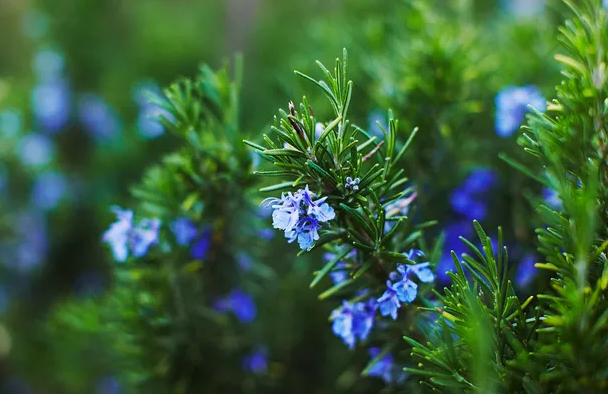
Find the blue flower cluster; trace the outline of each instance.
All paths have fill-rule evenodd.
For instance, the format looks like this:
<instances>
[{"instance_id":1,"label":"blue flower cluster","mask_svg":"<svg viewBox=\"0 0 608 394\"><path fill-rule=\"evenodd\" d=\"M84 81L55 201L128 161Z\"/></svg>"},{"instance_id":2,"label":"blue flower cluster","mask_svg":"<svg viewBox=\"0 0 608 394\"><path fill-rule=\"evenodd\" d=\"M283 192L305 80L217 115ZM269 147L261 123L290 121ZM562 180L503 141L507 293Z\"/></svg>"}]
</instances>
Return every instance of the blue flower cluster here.
<instances>
[{"instance_id":1,"label":"blue flower cluster","mask_svg":"<svg viewBox=\"0 0 608 394\"><path fill-rule=\"evenodd\" d=\"M466 218L470 220L474 219L481 220L485 219L487 212L486 206L484 198L489 189L497 184L498 178L496 174L491 170L483 168L478 168L473 170L461 185L452 192L450 199L450 203L453 210Z\"/></svg>"},{"instance_id":2,"label":"blue flower cluster","mask_svg":"<svg viewBox=\"0 0 608 394\"><path fill-rule=\"evenodd\" d=\"M428 262L422 262L414 265L403 265L399 264L397 267L397 272L391 272L387 281L387 288L382 296L377 300L380 312L382 316L391 316L394 321L397 317L397 312L401 305L401 302L406 303L410 303L414 301L417 295L417 291L418 285L410 278L413 273L422 283L431 283L434 279L434 275ZM407 255L408 259L414 261L424 259L424 254L418 250L411 250Z\"/></svg>"},{"instance_id":3,"label":"blue flower cluster","mask_svg":"<svg viewBox=\"0 0 608 394\"><path fill-rule=\"evenodd\" d=\"M352 350L356 344L357 340L363 341L367 339L374 325L377 306L375 299L371 298L366 302L361 302L351 303L345 300L342 306L332 312L330 318L333 322L332 329L337 336L343 339L344 343Z\"/></svg>"},{"instance_id":4,"label":"blue flower cluster","mask_svg":"<svg viewBox=\"0 0 608 394\"><path fill-rule=\"evenodd\" d=\"M130 253L135 257L142 257L147 254L149 248L158 242L159 229L161 224L159 219L143 219L136 227L133 222L133 212L129 210L124 210L117 206L113 206L111 211L117 215L117 221L110 226L103 235L103 241L109 244L112 250L114 257L117 262L125 262Z\"/></svg>"},{"instance_id":5,"label":"blue flower cluster","mask_svg":"<svg viewBox=\"0 0 608 394\"><path fill-rule=\"evenodd\" d=\"M323 224L335 218L335 213L333 208L329 204L325 203L326 197L314 200L315 194L310 191L308 185L304 189L300 189L295 193L283 193L281 198L270 198L265 200L262 204L266 204L274 209L272 216L274 228L284 230L288 242L291 243L297 240L299 245L302 250L311 250L314 245L315 241L319 239L319 231Z\"/></svg>"},{"instance_id":6,"label":"blue flower cluster","mask_svg":"<svg viewBox=\"0 0 608 394\"><path fill-rule=\"evenodd\" d=\"M213 306L216 311L221 312L226 312L231 311L237 318L240 322L248 324L254 321L257 314L256 306L252 297L248 294L240 290L236 289L231 291L229 295L215 301Z\"/></svg>"},{"instance_id":7,"label":"blue flower cluster","mask_svg":"<svg viewBox=\"0 0 608 394\"><path fill-rule=\"evenodd\" d=\"M542 112L546 111L546 102L538 88L534 86L516 87L518 86L507 86L498 93L495 100L496 108L496 114L495 125L496 133L501 137L510 137L522 124L528 111L528 104Z\"/></svg>"}]
</instances>

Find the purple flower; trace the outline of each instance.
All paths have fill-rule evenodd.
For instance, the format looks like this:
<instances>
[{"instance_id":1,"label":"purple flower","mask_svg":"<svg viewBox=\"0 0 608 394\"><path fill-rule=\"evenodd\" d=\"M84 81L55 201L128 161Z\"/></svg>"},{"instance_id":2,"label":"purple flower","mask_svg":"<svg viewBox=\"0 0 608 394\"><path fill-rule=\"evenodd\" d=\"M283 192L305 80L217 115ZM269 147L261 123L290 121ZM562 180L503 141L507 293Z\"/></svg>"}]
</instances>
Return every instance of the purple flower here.
<instances>
[{"instance_id":1,"label":"purple flower","mask_svg":"<svg viewBox=\"0 0 608 394\"><path fill-rule=\"evenodd\" d=\"M31 98L34 115L37 121L45 131L52 133L58 132L67 124L70 114L70 94L67 82L64 80L52 80L40 84L33 89Z\"/></svg>"},{"instance_id":2,"label":"purple flower","mask_svg":"<svg viewBox=\"0 0 608 394\"><path fill-rule=\"evenodd\" d=\"M377 305L375 299L371 299L366 302L359 302L352 304L347 301L343 301L343 305L339 308L333 311L331 315L333 332L345 342L351 350L353 349L358 339L362 341L367 339L373 327Z\"/></svg>"},{"instance_id":3,"label":"purple flower","mask_svg":"<svg viewBox=\"0 0 608 394\"><path fill-rule=\"evenodd\" d=\"M476 168L470 172L467 178L464 182L463 187L466 190L470 193L483 193L488 191L492 187L496 185L498 178L495 172L489 169L485 168Z\"/></svg>"},{"instance_id":4,"label":"purple flower","mask_svg":"<svg viewBox=\"0 0 608 394\"><path fill-rule=\"evenodd\" d=\"M58 206L62 199L66 194L68 190L68 183L63 174L53 171L52 170L39 174L34 184L31 197L33 205L44 210L51 210Z\"/></svg>"},{"instance_id":5,"label":"purple flower","mask_svg":"<svg viewBox=\"0 0 608 394\"><path fill-rule=\"evenodd\" d=\"M266 374L268 367L268 352L267 348L261 346L256 348L254 352L248 355L243 358L243 368L245 371L253 373L257 375Z\"/></svg>"},{"instance_id":6,"label":"purple flower","mask_svg":"<svg viewBox=\"0 0 608 394\"><path fill-rule=\"evenodd\" d=\"M497 134L501 137L510 137L524 121L525 115L528 111L528 104L542 112L546 110L546 103L537 87L533 86L518 87L516 86L507 86L498 93L495 100L496 108L496 121L495 126Z\"/></svg>"},{"instance_id":7,"label":"purple flower","mask_svg":"<svg viewBox=\"0 0 608 394\"><path fill-rule=\"evenodd\" d=\"M280 199L276 198L270 198L261 203L266 204L275 210L272 215L274 228L284 230L289 243L291 243L297 240L299 245L302 250L311 250L315 241L319 239L319 231L324 223L329 221L335 218L335 213L332 207L325 203L326 197L313 201L314 194L310 192L307 185L304 189L298 190L295 194L289 193L283 193Z\"/></svg>"},{"instance_id":8,"label":"purple flower","mask_svg":"<svg viewBox=\"0 0 608 394\"><path fill-rule=\"evenodd\" d=\"M158 235L161 223L159 219L143 219L138 226L134 226L133 219L133 212L129 210L124 210L117 206L115 206L110 210L117 215L117 221L110 226L103 235L103 241L109 244L112 250L114 257L117 262L125 262L130 252L136 257L143 257L148 251L150 247L158 242Z\"/></svg>"},{"instance_id":9,"label":"purple flower","mask_svg":"<svg viewBox=\"0 0 608 394\"><path fill-rule=\"evenodd\" d=\"M375 363L368 372L367 376L377 377L383 379L388 384L402 381L405 377L405 373L395 366L392 354L388 353ZM381 350L375 347L369 349L369 354L372 359L377 358L381 354Z\"/></svg>"},{"instance_id":10,"label":"purple flower","mask_svg":"<svg viewBox=\"0 0 608 394\"><path fill-rule=\"evenodd\" d=\"M238 319L243 323L247 324L253 322L257 314L256 306L252 297L248 294L240 290L236 289L231 291L228 297L219 299L214 302L214 309L220 312L225 312L229 311L233 312Z\"/></svg>"},{"instance_id":11,"label":"purple flower","mask_svg":"<svg viewBox=\"0 0 608 394\"><path fill-rule=\"evenodd\" d=\"M553 190L548 188L544 188L542 194L544 200L547 205L552 208L556 210L560 210L562 207L562 202L558 194Z\"/></svg>"},{"instance_id":12,"label":"purple flower","mask_svg":"<svg viewBox=\"0 0 608 394\"><path fill-rule=\"evenodd\" d=\"M115 112L104 99L96 95L88 94L82 97L79 102L79 117L85 128L89 132L91 136L97 140L110 140L116 138L121 132L122 127L118 118Z\"/></svg>"},{"instance_id":13,"label":"purple flower","mask_svg":"<svg viewBox=\"0 0 608 394\"><path fill-rule=\"evenodd\" d=\"M171 230L175 236L176 242L179 246L186 246L190 244L196 237L198 231L194 223L190 219L185 217L181 217L173 221L169 226Z\"/></svg>"},{"instance_id":14,"label":"purple flower","mask_svg":"<svg viewBox=\"0 0 608 394\"><path fill-rule=\"evenodd\" d=\"M522 258L515 274L515 282L519 288L524 288L529 286L532 282L538 271L535 266L536 260L535 256L531 254L527 254Z\"/></svg>"},{"instance_id":15,"label":"purple flower","mask_svg":"<svg viewBox=\"0 0 608 394\"><path fill-rule=\"evenodd\" d=\"M380 312L382 316L391 316L394 321L397 317L397 312L401 305L396 291L389 280L387 283L387 289L381 297L377 300Z\"/></svg>"},{"instance_id":16,"label":"purple flower","mask_svg":"<svg viewBox=\"0 0 608 394\"><path fill-rule=\"evenodd\" d=\"M36 166L36 167L48 165L52 159L54 154L54 146L52 140L47 136L39 134L30 134L21 138L19 145L19 158L24 165L31 166Z\"/></svg>"},{"instance_id":17,"label":"purple flower","mask_svg":"<svg viewBox=\"0 0 608 394\"><path fill-rule=\"evenodd\" d=\"M212 233L211 227L205 228L194 242L191 248L191 254L192 258L199 260L204 260L206 257L211 247Z\"/></svg>"},{"instance_id":18,"label":"purple flower","mask_svg":"<svg viewBox=\"0 0 608 394\"><path fill-rule=\"evenodd\" d=\"M138 258L142 257L147 254L149 247L157 243L158 241L158 235L161 223L159 219L143 219L138 226L132 229L131 237L130 241L132 254Z\"/></svg>"}]
</instances>

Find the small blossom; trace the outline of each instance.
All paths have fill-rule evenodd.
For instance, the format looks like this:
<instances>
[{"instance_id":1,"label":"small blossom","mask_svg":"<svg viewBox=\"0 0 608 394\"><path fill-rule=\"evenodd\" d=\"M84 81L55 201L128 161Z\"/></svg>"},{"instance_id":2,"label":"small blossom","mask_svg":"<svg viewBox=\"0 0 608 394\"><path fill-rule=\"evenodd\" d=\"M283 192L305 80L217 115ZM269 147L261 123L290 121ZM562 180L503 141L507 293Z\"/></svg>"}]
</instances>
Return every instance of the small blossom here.
<instances>
[{"instance_id":1,"label":"small blossom","mask_svg":"<svg viewBox=\"0 0 608 394\"><path fill-rule=\"evenodd\" d=\"M417 289L418 285L411 280L407 279L402 280L397 282L392 285L391 288L396 294L398 299L402 302L406 303L410 303L414 301L417 295Z\"/></svg>"},{"instance_id":2,"label":"small blossom","mask_svg":"<svg viewBox=\"0 0 608 394\"><path fill-rule=\"evenodd\" d=\"M194 223L190 219L185 217L181 217L172 222L169 227L175 236L176 242L179 246L186 246L192 243L195 238L196 238L198 231Z\"/></svg>"},{"instance_id":3,"label":"small blossom","mask_svg":"<svg viewBox=\"0 0 608 394\"><path fill-rule=\"evenodd\" d=\"M558 210L562 208L562 202L557 193L553 190L548 188L544 188L542 194L544 200L547 205L552 208Z\"/></svg>"},{"instance_id":4,"label":"small blossom","mask_svg":"<svg viewBox=\"0 0 608 394\"><path fill-rule=\"evenodd\" d=\"M495 126L497 134L502 137L509 137L516 131L523 122L528 111L528 104L542 112L546 110L546 103L539 90L534 86L519 87L515 86L509 86L502 89L496 96L496 122Z\"/></svg>"},{"instance_id":5,"label":"small blossom","mask_svg":"<svg viewBox=\"0 0 608 394\"><path fill-rule=\"evenodd\" d=\"M289 244L297 240L299 245L302 250L311 250L314 245L315 241L319 239L319 231L324 223L329 221L335 218L335 212L331 206L325 202L326 198L322 198L317 200L313 200L314 195L306 185L305 189L298 190L295 194L289 193L283 193L280 199L276 198L267 199L262 203L274 209L273 215L273 227L284 231Z\"/></svg>"},{"instance_id":6,"label":"small blossom","mask_svg":"<svg viewBox=\"0 0 608 394\"><path fill-rule=\"evenodd\" d=\"M236 289L231 291L229 295L225 298L222 298L214 302L214 309L221 312L225 312L232 311L239 321L247 324L253 322L257 314L256 306L252 297L248 294L240 290Z\"/></svg>"},{"instance_id":7,"label":"small blossom","mask_svg":"<svg viewBox=\"0 0 608 394\"><path fill-rule=\"evenodd\" d=\"M257 375L266 374L268 367L268 352L267 348L263 347L258 347L253 353L248 355L243 358L243 368L245 371L253 373Z\"/></svg>"},{"instance_id":8,"label":"small blossom","mask_svg":"<svg viewBox=\"0 0 608 394\"><path fill-rule=\"evenodd\" d=\"M204 260L209 252L211 245L212 235L212 231L210 227L205 228L194 242L191 248L191 254L192 258L199 260Z\"/></svg>"},{"instance_id":9,"label":"small blossom","mask_svg":"<svg viewBox=\"0 0 608 394\"><path fill-rule=\"evenodd\" d=\"M519 265L515 274L515 282L519 288L524 288L529 286L532 282L537 273L537 269L535 265L536 260L533 254L528 254L523 257Z\"/></svg>"},{"instance_id":10,"label":"small blossom","mask_svg":"<svg viewBox=\"0 0 608 394\"><path fill-rule=\"evenodd\" d=\"M110 140L115 138L121 133L122 127L116 113L103 98L92 94L86 94L79 100L79 117L86 131L96 140Z\"/></svg>"},{"instance_id":11,"label":"small blossom","mask_svg":"<svg viewBox=\"0 0 608 394\"><path fill-rule=\"evenodd\" d=\"M130 241L131 245L131 250L134 256L138 258L142 257L147 254L149 247L158 242L158 235L160 227L160 219L143 219L138 226L132 229L131 237Z\"/></svg>"},{"instance_id":12,"label":"small blossom","mask_svg":"<svg viewBox=\"0 0 608 394\"><path fill-rule=\"evenodd\" d=\"M360 182L360 178L355 178L354 181L351 177L347 177L346 179L345 188L348 190L356 191L359 190L359 186L358 186Z\"/></svg>"},{"instance_id":13,"label":"small blossom","mask_svg":"<svg viewBox=\"0 0 608 394\"><path fill-rule=\"evenodd\" d=\"M485 168L476 168L470 172L467 178L463 184L463 188L470 193L483 193L488 191L492 187L496 185L498 178L495 172L489 169Z\"/></svg>"},{"instance_id":14,"label":"small blossom","mask_svg":"<svg viewBox=\"0 0 608 394\"><path fill-rule=\"evenodd\" d=\"M40 174L36 179L33 188L31 197L33 205L44 210L50 210L56 208L67 193L68 189L68 183L63 174L53 171L48 171Z\"/></svg>"},{"instance_id":15,"label":"small blossom","mask_svg":"<svg viewBox=\"0 0 608 394\"><path fill-rule=\"evenodd\" d=\"M399 367L395 366L392 354L388 353L377 361L367 373L368 376L377 377L383 379L387 384L392 383L401 382L405 378L405 374ZM375 347L369 349L369 354L372 359L377 358L381 354L381 350Z\"/></svg>"},{"instance_id":16,"label":"small blossom","mask_svg":"<svg viewBox=\"0 0 608 394\"><path fill-rule=\"evenodd\" d=\"M382 316L391 316L394 321L397 317L397 312L401 305L396 291L394 290L390 281L387 281L387 289L383 295L377 300L379 309Z\"/></svg>"},{"instance_id":17,"label":"small blossom","mask_svg":"<svg viewBox=\"0 0 608 394\"><path fill-rule=\"evenodd\" d=\"M54 80L52 81L44 82L34 88L31 96L33 111L36 119L42 128L48 132L55 133L64 127L69 119L70 115L70 94L67 82L63 80Z\"/></svg>"},{"instance_id":18,"label":"small blossom","mask_svg":"<svg viewBox=\"0 0 608 394\"><path fill-rule=\"evenodd\" d=\"M333 332L345 342L351 350L353 349L358 339L362 341L367 339L373 327L377 305L375 299L371 299L367 302L359 302L352 304L347 301L343 301L343 305L332 312L331 318L333 322L332 327Z\"/></svg>"},{"instance_id":19,"label":"small blossom","mask_svg":"<svg viewBox=\"0 0 608 394\"><path fill-rule=\"evenodd\" d=\"M110 210L117 215L117 219L103 235L103 241L109 244L112 250L114 257L117 262L125 262L131 252L136 257L143 257L148 251L150 247L158 242L158 236L161 223L159 219L142 219L138 226L134 226L133 219L133 212L129 210L124 210L119 207L115 206Z\"/></svg>"}]
</instances>

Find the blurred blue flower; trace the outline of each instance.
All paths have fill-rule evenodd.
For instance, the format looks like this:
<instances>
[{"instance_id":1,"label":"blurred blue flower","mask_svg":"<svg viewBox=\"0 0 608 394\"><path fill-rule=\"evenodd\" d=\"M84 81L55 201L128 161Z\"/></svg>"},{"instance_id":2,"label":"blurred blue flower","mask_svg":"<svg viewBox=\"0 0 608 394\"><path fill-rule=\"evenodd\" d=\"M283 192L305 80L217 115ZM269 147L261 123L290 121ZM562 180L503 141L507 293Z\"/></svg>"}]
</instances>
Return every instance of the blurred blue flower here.
<instances>
[{"instance_id":1,"label":"blurred blue flower","mask_svg":"<svg viewBox=\"0 0 608 394\"><path fill-rule=\"evenodd\" d=\"M50 210L58 206L62 199L67 194L68 188L68 183L64 175L59 172L53 171L47 171L38 175L34 184L31 196L32 203L34 206L43 210Z\"/></svg>"},{"instance_id":2,"label":"blurred blue flower","mask_svg":"<svg viewBox=\"0 0 608 394\"><path fill-rule=\"evenodd\" d=\"M368 372L366 376L377 377L383 379L387 383L393 383L394 367L394 363L392 355L388 352L383 358L376 362ZM369 354L372 359L374 359L380 355L382 349L375 347L369 349Z\"/></svg>"},{"instance_id":3,"label":"blurred blue flower","mask_svg":"<svg viewBox=\"0 0 608 394\"><path fill-rule=\"evenodd\" d=\"M367 339L373 328L377 306L376 300L370 298L367 302L359 302L352 304L345 300L340 308L334 310L331 315L332 325L332 330L334 334L341 338L348 347L352 350L358 340L363 341Z\"/></svg>"},{"instance_id":4,"label":"blurred blue flower","mask_svg":"<svg viewBox=\"0 0 608 394\"><path fill-rule=\"evenodd\" d=\"M16 136L21 130L22 122L22 118L20 110L10 108L0 111L0 135L4 138L10 138Z\"/></svg>"},{"instance_id":5,"label":"blurred blue flower","mask_svg":"<svg viewBox=\"0 0 608 394\"><path fill-rule=\"evenodd\" d=\"M58 133L67 123L70 116L70 93L68 85L65 80L53 80L44 82L38 85L33 89L31 98L34 115L41 128L50 133Z\"/></svg>"},{"instance_id":6,"label":"blurred blue flower","mask_svg":"<svg viewBox=\"0 0 608 394\"><path fill-rule=\"evenodd\" d=\"M557 193L557 192L549 188L544 188L542 192L542 196L546 204L550 207L556 210L558 210L562 209L562 202Z\"/></svg>"},{"instance_id":7,"label":"blurred blue flower","mask_svg":"<svg viewBox=\"0 0 608 394\"><path fill-rule=\"evenodd\" d=\"M236 259L238 267L242 270L244 271L248 271L252 268L254 263L252 258L248 253L242 252L238 252L236 255Z\"/></svg>"},{"instance_id":8,"label":"blurred blue flower","mask_svg":"<svg viewBox=\"0 0 608 394\"><path fill-rule=\"evenodd\" d=\"M194 242L191 248L191 254L192 258L199 260L204 260L209 252L211 246L212 236L212 231L211 227L206 227L202 231L198 237Z\"/></svg>"},{"instance_id":9,"label":"blurred blue flower","mask_svg":"<svg viewBox=\"0 0 608 394\"><path fill-rule=\"evenodd\" d=\"M122 127L117 115L107 102L99 96L92 94L86 94L80 98L78 105L79 118L87 132L96 140L111 140L116 138L122 131Z\"/></svg>"},{"instance_id":10,"label":"blurred blue flower","mask_svg":"<svg viewBox=\"0 0 608 394\"><path fill-rule=\"evenodd\" d=\"M536 109L542 112L546 111L546 102L537 87L533 86L518 87L516 86L507 86L498 93L495 100L496 108L496 121L495 126L497 134L501 137L510 137L522 124L528 111L528 105L532 106Z\"/></svg>"},{"instance_id":11,"label":"blurred blue flower","mask_svg":"<svg viewBox=\"0 0 608 394\"><path fill-rule=\"evenodd\" d=\"M248 324L254 321L257 314L257 309L253 298L248 294L240 290L236 289L231 291L227 297L221 298L214 302L213 307L217 312L226 312L230 311L234 313L238 320L243 323Z\"/></svg>"},{"instance_id":12,"label":"blurred blue flower","mask_svg":"<svg viewBox=\"0 0 608 394\"><path fill-rule=\"evenodd\" d=\"M50 163L54 154L54 145L52 140L48 136L39 134L29 134L20 139L19 146L19 158L24 165L31 166L44 166Z\"/></svg>"},{"instance_id":13,"label":"blurred blue flower","mask_svg":"<svg viewBox=\"0 0 608 394\"><path fill-rule=\"evenodd\" d=\"M111 211L117 215L117 221L112 224L104 233L102 238L104 242L110 245L114 257L117 262L125 262L130 252L136 257L142 257L147 253L149 248L158 242L158 236L161 223L159 219L142 219L138 225L134 227L133 220L133 212L130 210L124 210L117 206L112 206Z\"/></svg>"},{"instance_id":14,"label":"blurred blue flower","mask_svg":"<svg viewBox=\"0 0 608 394\"><path fill-rule=\"evenodd\" d=\"M498 177L496 173L490 169L484 168L476 168L471 171L466 179L463 184L464 189L465 189L471 193L483 193L488 191L492 187L496 185L498 181Z\"/></svg>"},{"instance_id":15,"label":"blurred blue flower","mask_svg":"<svg viewBox=\"0 0 608 394\"><path fill-rule=\"evenodd\" d=\"M171 230L175 236L176 242L179 246L186 246L192 243L196 237L198 232L197 228L193 221L186 217L182 217L173 221L169 226Z\"/></svg>"},{"instance_id":16,"label":"blurred blue flower","mask_svg":"<svg viewBox=\"0 0 608 394\"><path fill-rule=\"evenodd\" d=\"M258 235L261 239L266 240L270 240L274 238L275 234L275 233L272 229L268 228L263 228L265 229L259 229L258 231Z\"/></svg>"},{"instance_id":17,"label":"blurred blue flower","mask_svg":"<svg viewBox=\"0 0 608 394\"><path fill-rule=\"evenodd\" d=\"M47 82L61 80L64 74L65 59L61 54L53 50L45 49L40 51L34 56L33 67L34 71L38 80Z\"/></svg>"},{"instance_id":18,"label":"blurred blue flower","mask_svg":"<svg viewBox=\"0 0 608 394\"><path fill-rule=\"evenodd\" d=\"M165 129L159 119L160 115L170 120L172 118L168 112L163 109L153 105L149 104L141 110L137 120L137 126L139 135L147 139L154 139L164 134Z\"/></svg>"},{"instance_id":19,"label":"blurred blue flower","mask_svg":"<svg viewBox=\"0 0 608 394\"><path fill-rule=\"evenodd\" d=\"M142 257L147 254L150 247L158 242L158 238L161 221L158 219L146 219L141 220L138 226L134 227L131 232L130 244L132 253L136 258Z\"/></svg>"},{"instance_id":20,"label":"blurred blue flower","mask_svg":"<svg viewBox=\"0 0 608 394\"><path fill-rule=\"evenodd\" d=\"M252 353L248 355L243 358L243 369L248 372L250 372L258 375L265 374L268 368L268 348L260 346Z\"/></svg>"},{"instance_id":21,"label":"blurred blue flower","mask_svg":"<svg viewBox=\"0 0 608 394\"><path fill-rule=\"evenodd\" d=\"M523 288L529 286L532 282L538 271L535 266L536 260L535 256L532 254L527 254L522 258L515 274L515 282L518 287Z\"/></svg>"},{"instance_id":22,"label":"blurred blue flower","mask_svg":"<svg viewBox=\"0 0 608 394\"><path fill-rule=\"evenodd\" d=\"M95 394L120 394L121 390L120 389L120 385L118 381L115 377L111 376L107 376L99 380Z\"/></svg>"},{"instance_id":23,"label":"blurred blue flower","mask_svg":"<svg viewBox=\"0 0 608 394\"><path fill-rule=\"evenodd\" d=\"M25 211L16 215L14 226L14 237L3 241L0 247L3 262L11 269L23 273L27 273L38 267L45 261L48 249L48 245L46 220L43 214L37 211Z\"/></svg>"}]
</instances>

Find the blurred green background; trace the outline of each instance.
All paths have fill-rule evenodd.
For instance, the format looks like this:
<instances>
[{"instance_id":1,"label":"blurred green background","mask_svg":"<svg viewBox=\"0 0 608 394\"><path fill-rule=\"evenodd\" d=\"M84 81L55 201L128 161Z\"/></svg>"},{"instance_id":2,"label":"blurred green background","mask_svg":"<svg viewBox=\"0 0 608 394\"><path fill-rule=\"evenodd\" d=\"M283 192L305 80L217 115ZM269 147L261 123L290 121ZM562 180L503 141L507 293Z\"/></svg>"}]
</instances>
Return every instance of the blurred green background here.
<instances>
[{"instance_id":1,"label":"blurred green background","mask_svg":"<svg viewBox=\"0 0 608 394\"><path fill-rule=\"evenodd\" d=\"M311 90L293 75L293 69L314 73L316 59L329 63L347 47L351 58L351 77L355 82L352 121L364 127L373 127L379 110L393 109L405 129L417 126L423 131L414 156L406 165L414 181L424 185L434 182L425 198L420 201L422 217L440 220L438 231L462 220L449 208L449 194L474 166L484 165L503 175L499 188L492 192L489 227L503 224L511 239L534 250L529 200L541 192L519 175L507 175L508 166L496 157L500 151L519 152L514 139L499 139L494 132L494 97L503 86L536 84L549 97L559 73L551 60L556 44L554 37L561 10L560 1L524 0L428 0L420 13L412 12L413 0L332 0L297 2L278 0L0 0L0 393L120 393L121 388L85 338L48 339L47 320L61 304L71 299L93 297L111 287L112 258L99 239L113 218L109 212L110 204L130 205L129 187L139 180L145 168L176 147L178 143L153 120L157 110L142 100L142 89L156 90L181 76L193 76L202 62L217 68L239 51L244 55L245 69L241 121L247 138L256 139L265 131L277 109ZM293 393L380 392L383 382L358 378L368 355L349 352L332 334L326 319L333 305L318 301L308 285L315 258L292 260L293 251L280 243L285 256L266 262L276 270L277 279L261 302L260 313L268 340L273 339L273 369L267 385L246 387L248 391ZM321 115L329 111L313 97L314 109ZM438 152L445 156L436 162Z\"/></svg>"}]
</instances>

